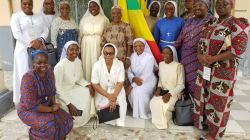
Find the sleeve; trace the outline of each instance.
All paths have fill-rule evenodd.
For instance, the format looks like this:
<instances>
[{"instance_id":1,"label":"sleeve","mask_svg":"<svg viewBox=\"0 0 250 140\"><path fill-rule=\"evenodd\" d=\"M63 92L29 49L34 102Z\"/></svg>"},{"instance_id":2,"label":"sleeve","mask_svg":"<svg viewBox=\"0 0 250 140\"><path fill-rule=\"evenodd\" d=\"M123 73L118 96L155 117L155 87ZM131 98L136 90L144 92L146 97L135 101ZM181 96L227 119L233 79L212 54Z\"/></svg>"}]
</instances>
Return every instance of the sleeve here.
<instances>
[{"instance_id":1,"label":"sleeve","mask_svg":"<svg viewBox=\"0 0 250 140\"><path fill-rule=\"evenodd\" d=\"M170 92L172 96L176 96L180 93L182 92L185 87L185 83L184 85L185 82L184 69L182 64L179 64L177 68L176 75L177 73L177 84L175 88L169 91L169 94Z\"/></svg>"},{"instance_id":2,"label":"sleeve","mask_svg":"<svg viewBox=\"0 0 250 140\"><path fill-rule=\"evenodd\" d=\"M156 42L159 42L160 40L160 27L159 29L160 20L158 21L157 22L154 28L153 35Z\"/></svg>"},{"instance_id":3,"label":"sleeve","mask_svg":"<svg viewBox=\"0 0 250 140\"><path fill-rule=\"evenodd\" d=\"M82 86L85 87L90 84L88 81L83 78L83 71L81 62L79 59L79 64L77 69L78 69L80 77L78 81L77 80L77 84Z\"/></svg>"},{"instance_id":4,"label":"sleeve","mask_svg":"<svg viewBox=\"0 0 250 140\"><path fill-rule=\"evenodd\" d=\"M149 79L152 74L153 74L154 64L155 62L153 57L149 57L151 58L147 61L147 65L146 63L143 71L141 76L140 74L140 78L144 81L142 82L147 81L151 79Z\"/></svg>"},{"instance_id":5,"label":"sleeve","mask_svg":"<svg viewBox=\"0 0 250 140\"><path fill-rule=\"evenodd\" d=\"M247 19L243 18L238 18L240 19L236 19L235 23L232 26L232 36L231 40L232 38L231 44L232 42L231 50L232 54L233 54L237 57L241 57L242 55L245 51L247 47L248 37L249 27L249 23Z\"/></svg>"},{"instance_id":6,"label":"sleeve","mask_svg":"<svg viewBox=\"0 0 250 140\"><path fill-rule=\"evenodd\" d=\"M40 37L47 41L46 39L47 39L49 34L49 30L46 26L42 26L44 27L43 30L42 35L41 33ZM40 22L43 22L43 20L42 16L39 16L40 20ZM45 25L45 24L44 23L44 25Z\"/></svg>"},{"instance_id":7,"label":"sleeve","mask_svg":"<svg viewBox=\"0 0 250 140\"><path fill-rule=\"evenodd\" d=\"M101 37L101 47L103 47L107 42L106 38L107 30L107 25L104 29L103 33Z\"/></svg>"},{"instance_id":8,"label":"sleeve","mask_svg":"<svg viewBox=\"0 0 250 140\"><path fill-rule=\"evenodd\" d=\"M98 65L100 63L96 62L93 67L92 70L91 81L93 84L97 84L100 83L100 78L98 70L98 68L99 70Z\"/></svg>"},{"instance_id":9,"label":"sleeve","mask_svg":"<svg viewBox=\"0 0 250 140\"><path fill-rule=\"evenodd\" d=\"M62 67L59 65L57 65L61 63L59 63L55 66L54 71L55 79L57 94L57 96L61 102L62 100L62 102L67 105L71 103L70 102L67 97L67 95L64 91L63 86L63 67Z\"/></svg>"},{"instance_id":10,"label":"sleeve","mask_svg":"<svg viewBox=\"0 0 250 140\"><path fill-rule=\"evenodd\" d=\"M30 42L26 39L24 38L20 24L20 18L18 13L16 13L12 15L11 20L11 28L14 38L26 47L28 47Z\"/></svg>"},{"instance_id":11,"label":"sleeve","mask_svg":"<svg viewBox=\"0 0 250 140\"><path fill-rule=\"evenodd\" d=\"M28 73L26 73L23 77L21 83L21 90L20 88L21 94L21 102L25 107L26 109L31 110L36 112L38 110L38 106L40 105L38 97L38 93L36 85L34 84L35 82L32 77L32 74Z\"/></svg>"},{"instance_id":12,"label":"sleeve","mask_svg":"<svg viewBox=\"0 0 250 140\"><path fill-rule=\"evenodd\" d=\"M58 19L56 19L52 22L51 31L51 42L54 46L54 48L57 48L57 38L60 26L58 23Z\"/></svg>"},{"instance_id":13,"label":"sleeve","mask_svg":"<svg viewBox=\"0 0 250 140\"><path fill-rule=\"evenodd\" d=\"M55 80L55 76L53 70L51 66L49 66L48 71L48 75L50 82L51 80L52 88L52 96L55 96L56 94Z\"/></svg>"},{"instance_id":14,"label":"sleeve","mask_svg":"<svg viewBox=\"0 0 250 140\"><path fill-rule=\"evenodd\" d=\"M163 87L162 84L161 80L160 76L161 78L160 72L161 74L160 70L161 72L161 63L159 63L159 67L158 76L159 77L158 82L158 86L156 86L162 88Z\"/></svg>"},{"instance_id":15,"label":"sleeve","mask_svg":"<svg viewBox=\"0 0 250 140\"><path fill-rule=\"evenodd\" d=\"M125 30L126 36L125 34L126 40L127 45L132 45L133 43L133 34L131 28L129 24L126 24Z\"/></svg>"},{"instance_id":16,"label":"sleeve","mask_svg":"<svg viewBox=\"0 0 250 140\"><path fill-rule=\"evenodd\" d=\"M124 66L122 62L119 62L119 69L120 67L118 75L118 80L116 81L120 82L124 82L125 80L125 73Z\"/></svg>"},{"instance_id":17,"label":"sleeve","mask_svg":"<svg viewBox=\"0 0 250 140\"><path fill-rule=\"evenodd\" d=\"M80 21L79 26L79 34L78 39L79 45L81 45L81 41L83 36L83 26L82 28L83 22L83 17Z\"/></svg>"},{"instance_id":18,"label":"sleeve","mask_svg":"<svg viewBox=\"0 0 250 140\"><path fill-rule=\"evenodd\" d=\"M184 32L185 26L184 26L181 31L177 39L174 44L174 46L177 50L178 49L182 47L182 45L184 38L184 34L185 36Z\"/></svg>"},{"instance_id":19,"label":"sleeve","mask_svg":"<svg viewBox=\"0 0 250 140\"><path fill-rule=\"evenodd\" d=\"M135 82L132 82L133 79L135 75L134 74L132 71L131 67L129 67L128 72L128 78L130 82L132 87L138 86L135 84Z\"/></svg>"}]
</instances>

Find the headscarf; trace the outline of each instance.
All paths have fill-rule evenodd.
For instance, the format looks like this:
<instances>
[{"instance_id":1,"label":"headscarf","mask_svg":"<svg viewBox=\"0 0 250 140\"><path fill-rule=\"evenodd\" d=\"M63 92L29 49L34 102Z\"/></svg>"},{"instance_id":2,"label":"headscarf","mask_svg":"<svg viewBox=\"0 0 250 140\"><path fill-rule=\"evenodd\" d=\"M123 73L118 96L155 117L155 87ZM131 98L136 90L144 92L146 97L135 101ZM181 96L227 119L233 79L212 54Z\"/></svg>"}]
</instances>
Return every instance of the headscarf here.
<instances>
[{"instance_id":1,"label":"headscarf","mask_svg":"<svg viewBox=\"0 0 250 140\"><path fill-rule=\"evenodd\" d=\"M31 52L32 61L34 61L34 59L35 59L37 55L42 54L46 55L48 58L48 55L47 51L43 50L41 50L37 49L39 50L35 50Z\"/></svg>"},{"instance_id":2,"label":"headscarf","mask_svg":"<svg viewBox=\"0 0 250 140\"><path fill-rule=\"evenodd\" d=\"M133 51L134 51L131 57L132 59L133 55L137 55L137 53L136 53L134 48L135 44L135 43L139 41L143 43L145 47L144 48L144 52L145 52L150 55L154 58L154 56L153 55L149 46L145 39L141 38L136 38L135 40L134 38L133 45ZM154 70L157 70L158 69L158 65L155 59L154 59L155 63L154 61L154 68L155 66Z\"/></svg>"},{"instance_id":3,"label":"headscarf","mask_svg":"<svg viewBox=\"0 0 250 140\"><path fill-rule=\"evenodd\" d=\"M53 0L54 4L54 10L56 16L58 13L58 12L55 0ZM44 3L45 0L41 0L41 5L42 7L40 13L43 13L44 11L44 5L43 7Z\"/></svg>"},{"instance_id":4,"label":"headscarf","mask_svg":"<svg viewBox=\"0 0 250 140\"><path fill-rule=\"evenodd\" d=\"M211 5L211 0L199 0L202 2L207 6L208 10L210 9Z\"/></svg>"},{"instance_id":5,"label":"headscarf","mask_svg":"<svg viewBox=\"0 0 250 140\"><path fill-rule=\"evenodd\" d=\"M116 5L115 5L111 8L111 12L113 9L119 9L121 12L122 14L122 8L120 6Z\"/></svg>"},{"instance_id":6,"label":"headscarf","mask_svg":"<svg viewBox=\"0 0 250 140\"><path fill-rule=\"evenodd\" d=\"M158 1L152 1L148 7L149 10L149 12L151 7L154 3L158 3L159 7L159 10L157 14L158 18L160 16L161 6L160 2Z\"/></svg>"},{"instance_id":7,"label":"headscarf","mask_svg":"<svg viewBox=\"0 0 250 140\"><path fill-rule=\"evenodd\" d=\"M119 60L117 58L118 50L116 46L112 43L106 43L102 49L101 53L101 57L100 55L99 60L105 59L104 58L104 51L105 47L110 46L112 46L114 48L115 52L115 58L113 58Z\"/></svg>"},{"instance_id":8,"label":"headscarf","mask_svg":"<svg viewBox=\"0 0 250 140\"><path fill-rule=\"evenodd\" d=\"M95 2L99 7L100 11L99 14L104 15L104 12L102 8L99 0L89 0L88 4L88 8L84 15L84 17L92 15L91 14L89 10L89 7L91 2Z\"/></svg>"},{"instance_id":9,"label":"headscarf","mask_svg":"<svg viewBox=\"0 0 250 140\"><path fill-rule=\"evenodd\" d=\"M74 44L78 46L79 47L78 43L75 41L68 41L64 46L61 54L60 61L65 58L67 57L67 51L69 47L69 46Z\"/></svg>"},{"instance_id":10,"label":"headscarf","mask_svg":"<svg viewBox=\"0 0 250 140\"><path fill-rule=\"evenodd\" d=\"M174 1L167 1L164 6L164 17L163 15L164 19L166 16L165 12L166 6L169 2L170 3L174 5L175 9L174 16L177 17L177 11L178 11L177 7L177 3Z\"/></svg>"},{"instance_id":11,"label":"headscarf","mask_svg":"<svg viewBox=\"0 0 250 140\"><path fill-rule=\"evenodd\" d=\"M168 45L164 48L170 48L172 52L173 56L173 60L177 62L179 62L178 57L178 56L177 52L174 46Z\"/></svg>"}]
</instances>

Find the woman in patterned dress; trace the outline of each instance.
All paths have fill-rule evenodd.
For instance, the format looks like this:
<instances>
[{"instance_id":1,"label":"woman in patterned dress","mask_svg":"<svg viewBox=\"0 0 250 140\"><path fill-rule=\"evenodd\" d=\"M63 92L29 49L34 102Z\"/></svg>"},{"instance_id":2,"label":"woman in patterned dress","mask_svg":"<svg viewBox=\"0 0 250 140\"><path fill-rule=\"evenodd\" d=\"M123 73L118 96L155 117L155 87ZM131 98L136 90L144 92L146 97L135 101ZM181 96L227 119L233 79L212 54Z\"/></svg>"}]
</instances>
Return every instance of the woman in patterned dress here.
<instances>
[{"instance_id":1,"label":"woman in patterned dress","mask_svg":"<svg viewBox=\"0 0 250 140\"><path fill-rule=\"evenodd\" d=\"M51 27L51 43L53 44L57 51L57 58L59 62L61 54L61 53L66 42L71 41L77 41L78 39L78 28L76 23L75 20L70 17L70 6L68 1L64 0L62 0L59 5L60 15L60 16L55 19L54 20Z\"/></svg>"},{"instance_id":2,"label":"woman in patterned dress","mask_svg":"<svg viewBox=\"0 0 250 140\"><path fill-rule=\"evenodd\" d=\"M197 56L197 46L200 38L202 34L202 30L206 24L214 18L208 14L208 12L210 5L210 1L208 0L197 0L194 6L195 16L186 20L185 26L183 28L174 45L178 50L179 54L180 62L181 63L183 64L185 72L185 85L186 89L185 93L189 94L193 96L194 96L195 86L195 81L197 76L197 72L196 72L200 65Z\"/></svg>"},{"instance_id":3,"label":"woman in patterned dress","mask_svg":"<svg viewBox=\"0 0 250 140\"><path fill-rule=\"evenodd\" d=\"M56 90L55 85L54 75L52 70L48 64L48 55L45 51L37 50L34 52L32 52L32 56L34 64L34 68L25 74L22 79L21 86L21 97L19 106L17 111L19 117L26 125L30 126L29 132L29 136L31 140L61 140L65 139L67 134L69 133L73 126L73 120L71 116L59 107L59 105L55 101Z\"/></svg>"},{"instance_id":4,"label":"woman in patterned dress","mask_svg":"<svg viewBox=\"0 0 250 140\"><path fill-rule=\"evenodd\" d=\"M202 66L197 70L198 74L196 82L195 97L194 122L196 128L203 129L206 124L208 127L208 134L200 138L209 140L220 139L223 137L230 114L230 107L233 101L234 94L233 90L236 80L237 72L239 63L239 59L246 49L248 37L249 24L247 20L243 18L236 18L231 15L231 10L233 7L233 0L216 0L216 11L219 16L219 18L210 23L207 27L203 32L200 40L198 46L198 59Z\"/></svg>"}]
</instances>

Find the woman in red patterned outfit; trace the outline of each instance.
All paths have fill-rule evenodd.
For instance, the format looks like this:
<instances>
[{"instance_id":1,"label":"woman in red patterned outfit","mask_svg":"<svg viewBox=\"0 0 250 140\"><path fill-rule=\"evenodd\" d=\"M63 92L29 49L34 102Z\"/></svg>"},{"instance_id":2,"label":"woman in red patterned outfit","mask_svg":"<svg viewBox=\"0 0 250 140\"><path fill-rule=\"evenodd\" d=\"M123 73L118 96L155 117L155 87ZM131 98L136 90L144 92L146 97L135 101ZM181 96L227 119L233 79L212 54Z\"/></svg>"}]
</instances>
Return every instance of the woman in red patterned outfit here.
<instances>
[{"instance_id":1,"label":"woman in red patterned outfit","mask_svg":"<svg viewBox=\"0 0 250 140\"><path fill-rule=\"evenodd\" d=\"M236 18L231 15L231 10L233 7L233 0L216 0L216 11L219 16L219 18L211 22L206 28L203 32L200 40L198 46L198 60L202 65L197 72L198 74L196 82L195 97L194 122L196 127L202 130L206 124L209 130L207 135L200 138L209 140L220 139L223 137L229 117L230 113L230 107L233 100L234 93L233 90L236 79L237 72L239 63L239 59L246 49L247 45L249 24L247 20L243 18Z\"/></svg>"}]
</instances>

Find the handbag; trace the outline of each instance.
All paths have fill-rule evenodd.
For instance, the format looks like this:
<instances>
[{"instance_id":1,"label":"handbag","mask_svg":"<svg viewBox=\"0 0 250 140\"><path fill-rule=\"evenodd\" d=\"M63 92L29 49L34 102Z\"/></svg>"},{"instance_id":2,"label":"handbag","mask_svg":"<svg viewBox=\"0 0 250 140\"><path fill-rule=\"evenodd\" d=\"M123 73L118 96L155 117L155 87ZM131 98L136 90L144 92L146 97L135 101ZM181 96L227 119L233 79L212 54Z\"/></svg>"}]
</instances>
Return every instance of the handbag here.
<instances>
[{"instance_id":1,"label":"handbag","mask_svg":"<svg viewBox=\"0 0 250 140\"><path fill-rule=\"evenodd\" d=\"M165 90L161 89L160 96L164 96L165 94L169 93L169 90Z\"/></svg>"},{"instance_id":2,"label":"handbag","mask_svg":"<svg viewBox=\"0 0 250 140\"><path fill-rule=\"evenodd\" d=\"M181 126L193 126L194 120L193 122L194 106L194 102L193 98L189 93L189 97L191 98L186 99L185 100L183 95L182 94L182 98L178 100L177 101L175 105L175 111L173 113L173 120L176 125Z\"/></svg>"},{"instance_id":3,"label":"handbag","mask_svg":"<svg viewBox=\"0 0 250 140\"><path fill-rule=\"evenodd\" d=\"M116 107L114 111L112 112L109 111L109 106L103 109L97 111L97 115L99 123L103 123L106 122L120 118L120 114L119 112L120 108L119 110L120 106L118 105L116 105Z\"/></svg>"},{"instance_id":4,"label":"handbag","mask_svg":"<svg viewBox=\"0 0 250 140\"><path fill-rule=\"evenodd\" d=\"M55 51L54 47L52 43L44 43L44 45L46 48L46 50L48 54L48 63L53 69L54 67L57 63L58 62L56 58L56 49ZM27 48L28 57L28 61L29 69L32 69L33 68L32 55L31 56L32 51L34 51L37 49L30 47Z\"/></svg>"}]
</instances>

